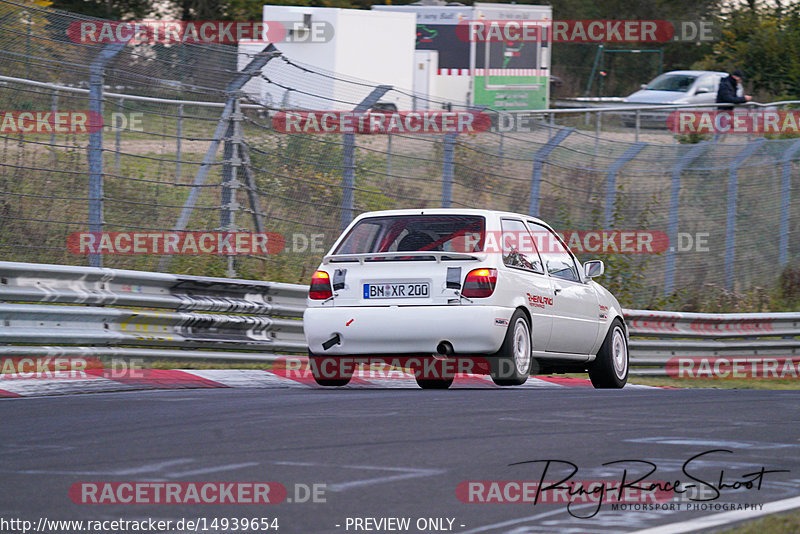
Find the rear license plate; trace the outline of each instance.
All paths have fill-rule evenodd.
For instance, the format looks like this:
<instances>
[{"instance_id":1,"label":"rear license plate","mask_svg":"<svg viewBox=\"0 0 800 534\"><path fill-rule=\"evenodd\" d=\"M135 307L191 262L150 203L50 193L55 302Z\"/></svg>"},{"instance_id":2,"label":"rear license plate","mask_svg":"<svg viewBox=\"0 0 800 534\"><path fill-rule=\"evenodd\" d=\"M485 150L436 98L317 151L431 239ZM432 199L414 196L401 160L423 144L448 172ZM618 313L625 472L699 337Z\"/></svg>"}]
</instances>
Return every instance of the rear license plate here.
<instances>
[{"instance_id":1,"label":"rear license plate","mask_svg":"<svg viewBox=\"0 0 800 534\"><path fill-rule=\"evenodd\" d=\"M363 299L381 299L404 298L428 298L430 294L428 282L405 282L401 283L385 283L363 284Z\"/></svg>"}]
</instances>

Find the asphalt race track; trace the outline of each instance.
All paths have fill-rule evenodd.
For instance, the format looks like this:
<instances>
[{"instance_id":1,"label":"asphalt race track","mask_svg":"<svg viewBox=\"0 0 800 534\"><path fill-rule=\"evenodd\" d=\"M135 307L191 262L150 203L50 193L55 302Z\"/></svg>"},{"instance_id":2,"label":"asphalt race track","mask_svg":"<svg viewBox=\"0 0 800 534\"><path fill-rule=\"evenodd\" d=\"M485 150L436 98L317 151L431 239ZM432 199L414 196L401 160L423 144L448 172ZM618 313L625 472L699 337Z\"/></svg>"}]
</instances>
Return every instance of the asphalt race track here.
<instances>
[{"instance_id":1,"label":"asphalt race track","mask_svg":"<svg viewBox=\"0 0 800 534\"><path fill-rule=\"evenodd\" d=\"M685 389L598 391L588 388L511 390L295 390L223 389L127 392L12 399L0 401L3 428L1 517L64 519L278 517L281 533L356 532L354 518L410 517L410 532L420 532L414 525L419 518L450 518L453 532L628 532L722 513L718 511L613 511L606 502L592 518L572 517L563 503L463 503L456 497L456 489L462 481L539 480L543 464L519 463L545 459L571 461L580 469L572 480L619 480L623 468L600 464L618 460L648 459L659 467L647 480L689 480L680 469L694 455L714 448L733 451L710 453L689 465L695 477L715 484L722 469L727 482L749 478L743 475L765 468L791 472L764 474L761 489L724 489L715 503L766 503L800 496L800 391L693 390ZM224 504L74 504L67 495L71 484L88 481L276 481L303 500L303 487L322 483L318 502L285 502L270 505ZM571 509L574 515L591 515L597 504L584 504ZM546 479L562 472L552 463Z\"/></svg>"}]
</instances>

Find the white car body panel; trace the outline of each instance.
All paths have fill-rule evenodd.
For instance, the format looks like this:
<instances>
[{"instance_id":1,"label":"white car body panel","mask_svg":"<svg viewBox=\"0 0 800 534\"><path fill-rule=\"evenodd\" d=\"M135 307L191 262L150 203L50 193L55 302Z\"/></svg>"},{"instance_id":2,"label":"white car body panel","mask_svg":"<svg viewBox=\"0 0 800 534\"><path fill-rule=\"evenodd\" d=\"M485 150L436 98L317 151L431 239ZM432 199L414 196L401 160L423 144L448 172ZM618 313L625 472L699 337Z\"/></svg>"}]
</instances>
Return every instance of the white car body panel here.
<instances>
[{"instance_id":1,"label":"white car body panel","mask_svg":"<svg viewBox=\"0 0 800 534\"><path fill-rule=\"evenodd\" d=\"M546 223L528 216L498 211L469 209L416 209L364 213L356 218L341 235L319 267L335 281L334 271L346 269L343 285L334 290L334 297L325 301L309 299L304 316L304 328L310 351L317 355L363 355L434 354L441 341L450 341L456 354L492 354L501 348L511 316L516 309L523 309L531 319L533 353L535 357L572 362L588 362L594 359L614 318L622 316L622 310L616 299L600 285L584 277L582 265L573 257L582 280L575 282L504 265L502 254L495 252L472 252L468 254L431 252L429 261L365 261L364 256L373 257L382 253L331 256L351 229L362 220L371 217L422 215L462 215L484 217L486 232L501 232L501 218L528 221L550 228ZM497 282L493 295L483 298L459 297L458 290L446 287L448 268L460 267L460 281L462 285L469 271L479 268L497 269ZM401 283L430 283L430 294L425 297L374 299L364 297L364 284ZM337 334L341 341L325 350L321 345ZM386 253L389 258L408 254Z\"/></svg>"}]
</instances>

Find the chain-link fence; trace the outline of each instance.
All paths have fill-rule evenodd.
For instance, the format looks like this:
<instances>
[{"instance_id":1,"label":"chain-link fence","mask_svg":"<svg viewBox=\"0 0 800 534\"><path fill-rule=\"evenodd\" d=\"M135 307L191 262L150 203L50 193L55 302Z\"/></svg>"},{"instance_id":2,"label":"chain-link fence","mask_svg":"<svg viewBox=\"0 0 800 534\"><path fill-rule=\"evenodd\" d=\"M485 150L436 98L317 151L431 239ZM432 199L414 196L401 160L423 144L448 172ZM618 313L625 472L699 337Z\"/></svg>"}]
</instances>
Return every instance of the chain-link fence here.
<instances>
[{"instance_id":1,"label":"chain-link fence","mask_svg":"<svg viewBox=\"0 0 800 534\"><path fill-rule=\"evenodd\" d=\"M467 207L500 209L540 216L565 234L582 259L599 256L609 264L604 282L629 306L657 306L667 296L694 291L708 284L739 291L772 285L783 268L800 255L800 207L790 199L799 182L800 141L796 139L737 139L685 144L596 133L593 120L527 121L525 127L502 132L495 115L492 129L478 133L437 135L429 133L365 134L284 133L275 127L276 114L287 109L364 110L389 99L414 109L442 109L442 103L429 101L402 88L384 87L298 64L273 47L236 48L203 44L84 44L70 38L68 28L86 17L0 0L0 93L4 113L0 137L0 245L5 259L60 264L80 264L205 275L233 275L289 282L305 282L350 217L363 211L399 208ZM284 243L267 254L160 254L164 249L81 248L81 236L98 233L237 232L279 233ZM25 131L21 113L83 112L90 118L102 115L102 127ZM592 233L605 230L645 232L645 241L619 252L619 235Z\"/></svg>"}]
</instances>

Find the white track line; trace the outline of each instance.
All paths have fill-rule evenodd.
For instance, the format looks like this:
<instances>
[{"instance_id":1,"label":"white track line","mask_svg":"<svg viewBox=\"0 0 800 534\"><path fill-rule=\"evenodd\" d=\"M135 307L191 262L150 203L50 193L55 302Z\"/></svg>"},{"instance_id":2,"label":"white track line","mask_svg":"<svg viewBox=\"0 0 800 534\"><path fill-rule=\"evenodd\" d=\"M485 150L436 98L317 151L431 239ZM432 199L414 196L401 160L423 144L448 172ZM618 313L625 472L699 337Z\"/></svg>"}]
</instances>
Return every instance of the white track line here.
<instances>
[{"instance_id":1,"label":"white track line","mask_svg":"<svg viewBox=\"0 0 800 534\"><path fill-rule=\"evenodd\" d=\"M132 390L191 388L191 385L178 382L171 388L168 383L156 385L157 380L151 385L146 379L141 383L126 383L98 376L88 376L80 378L46 379L31 378L19 379L0 379L0 389L23 396L37 396L108 392ZM210 369L206 370L178 370L189 376L194 376L213 381L230 388L254 388L271 389L280 388L303 389L327 389L316 385L311 379L297 380L265 370L241 369L229 369L219 370ZM361 369L353 375L358 380L345 387L352 389L389 389L398 388L419 389L411 373L398 370L383 374L377 372ZM487 375L471 375L467 377L457 377L451 389L499 389ZM592 389L576 384L552 382L531 376L524 385L508 389L566 389ZM649 386L627 385L625 389L657 389Z\"/></svg>"},{"instance_id":2,"label":"white track line","mask_svg":"<svg viewBox=\"0 0 800 534\"><path fill-rule=\"evenodd\" d=\"M765 503L761 510L749 511L745 510L724 512L689 520L637 531L630 534L682 534L743 521L751 520L759 517L791 510L800 507L800 496L787 499Z\"/></svg>"}]
</instances>

